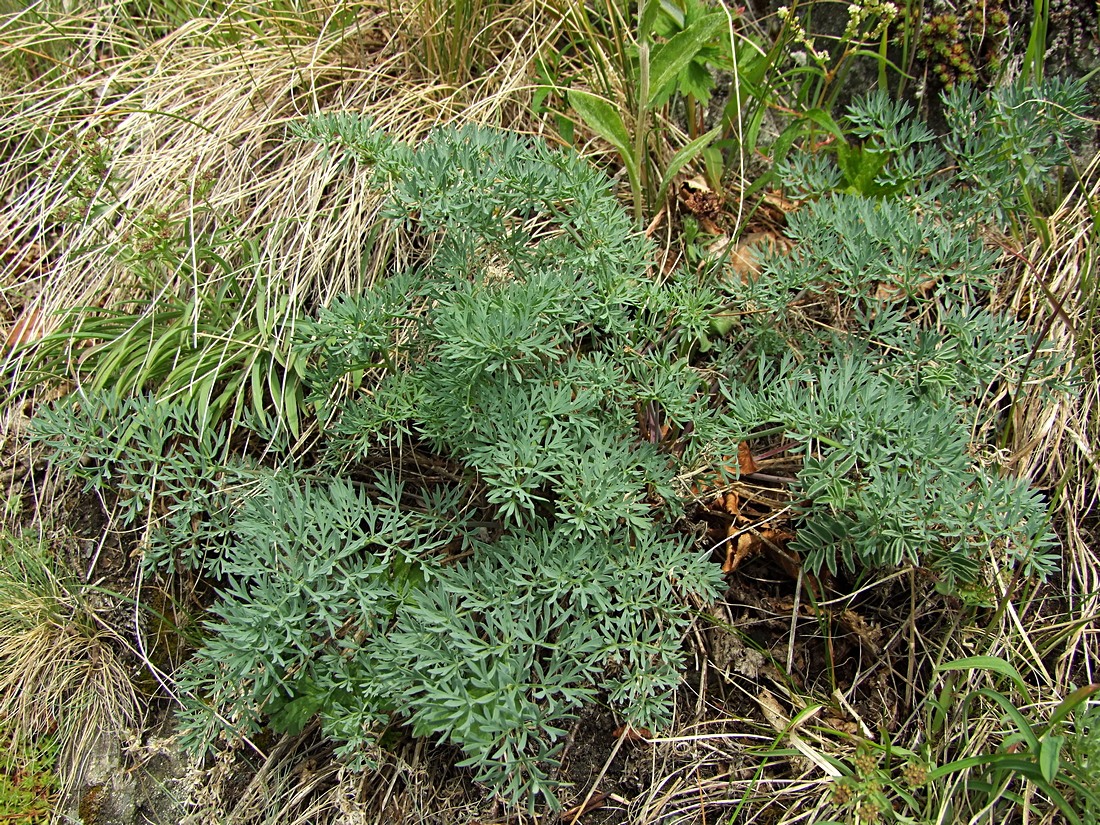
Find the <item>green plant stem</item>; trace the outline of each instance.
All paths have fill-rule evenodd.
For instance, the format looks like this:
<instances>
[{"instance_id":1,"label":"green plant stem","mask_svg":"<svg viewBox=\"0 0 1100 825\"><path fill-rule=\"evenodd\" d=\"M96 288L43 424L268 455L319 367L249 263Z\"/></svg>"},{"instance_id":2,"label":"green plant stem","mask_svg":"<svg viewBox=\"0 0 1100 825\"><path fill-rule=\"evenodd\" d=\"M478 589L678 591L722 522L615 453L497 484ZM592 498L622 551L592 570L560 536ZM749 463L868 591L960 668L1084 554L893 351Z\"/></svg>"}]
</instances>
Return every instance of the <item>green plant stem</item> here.
<instances>
[{"instance_id":1,"label":"green plant stem","mask_svg":"<svg viewBox=\"0 0 1100 825\"><path fill-rule=\"evenodd\" d=\"M644 25L648 0L639 0L638 12L639 30L639 82L636 118L634 156L639 179L634 193L634 214L636 222L641 224L643 216L643 205L642 192L648 188L648 174L646 158L647 131L649 112L648 108L650 72L650 35Z\"/></svg>"}]
</instances>

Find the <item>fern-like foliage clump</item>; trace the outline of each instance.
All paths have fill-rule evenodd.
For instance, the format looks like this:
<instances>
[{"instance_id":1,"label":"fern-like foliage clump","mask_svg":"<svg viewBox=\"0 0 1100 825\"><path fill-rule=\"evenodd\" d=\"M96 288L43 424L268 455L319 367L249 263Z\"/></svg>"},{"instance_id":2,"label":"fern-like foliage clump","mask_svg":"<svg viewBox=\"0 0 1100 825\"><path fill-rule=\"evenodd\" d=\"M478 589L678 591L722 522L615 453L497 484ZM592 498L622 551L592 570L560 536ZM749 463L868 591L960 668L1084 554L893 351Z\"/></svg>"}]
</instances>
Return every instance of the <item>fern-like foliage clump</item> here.
<instances>
[{"instance_id":1,"label":"fern-like foliage clump","mask_svg":"<svg viewBox=\"0 0 1100 825\"><path fill-rule=\"evenodd\" d=\"M739 439L778 431L793 437L806 453L798 477L801 520L794 545L815 569L910 564L932 568L948 590L976 582L987 565L1020 565L1026 574L1049 575L1058 561L1042 497L1025 481L999 472L991 439L1004 426L991 399L1001 398L1006 406L1024 386L1051 383L1061 359L1048 343L1031 339L1011 317L990 310L990 295L1002 276L996 252L984 245L977 227L1014 230L1029 218L1023 194L1036 191L1037 179L1055 179L1087 124L1082 84L1051 80L1036 88L1005 88L983 98L962 85L944 96L945 114L954 130L941 141L925 126L912 121L909 107L879 92L853 102L846 121L856 142L838 144L835 160L823 154L794 159L781 170L787 185L810 201L788 220L794 253L769 257L760 276L729 291L733 309L749 342L726 367L727 426Z\"/></svg>"},{"instance_id":2,"label":"fern-like foliage clump","mask_svg":"<svg viewBox=\"0 0 1100 825\"><path fill-rule=\"evenodd\" d=\"M789 219L796 252L769 258L760 277L730 283L718 266L698 274L659 274L651 246L611 195L609 179L576 156L492 130L449 127L410 147L350 116L318 117L295 131L369 167L371 184L385 197L389 271L365 292L340 298L298 323L294 355L320 428L319 448L301 457L258 407L232 436L187 406L105 394L73 396L36 421L36 438L54 448L63 469L119 499L124 526L148 522L144 561L148 570L201 573L218 590L201 647L178 675L186 740L198 750L273 729L294 732L316 716L348 762L366 764L394 723L462 749L464 766L511 805L555 804L555 762L580 705L605 700L635 728L658 728L670 721L689 609L718 593L720 571L682 519L691 473L727 464L745 446L760 453L779 442L802 460L792 495L796 548L814 572L917 565L948 589L974 583L990 561L1045 575L1054 564L1043 500L1024 481L1001 474L987 456L1000 422L980 400L1046 379L1053 356L987 305L998 262L971 231L977 204L989 204L976 170L958 197L936 183L940 157L930 135L874 100L856 105L851 117L865 146L839 175L805 164L787 172L815 177L814 200Z\"/></svg>"},{"instance_id":3,"label":"fern-like foliage clump","mask_svg":"<svg viewBox=\"0 0 1100 825\"><path fill-rule=\"evenodd\" d=\"M396 721L462 749L475 776L515 806L554 800L554 758L581 703L600 697L640 728L659 728L670 720L690 602L713 599L720 582L718 568L677 524L680 502L672 483L681 462L660 444L639 438L639 417L665 408L685 422L705 413L706 384L667 331L687 322L706 325L718 296L681 319L673 292L650 277L651 249L612 196L608 179L577 157L490 130L441 130L413 150L345 118L315 120L305 131L316 138L352 147L372 165L372 182L387 195L387 215L411 249L371 291L340 299L299 324L298 355L310 363L306 377L323 431L323 448L308 468L273 447L229 451L223 429L201 427L185 406L103 395L74 399L39 420L37 432L71 472L121 496L127 523L153 516L145 564L166 571L193 569L216 579L219 594L200 650L177 677L188 703L181 715L186 741L198 748L257 735L266 726L295 731L316 714L350 762L368 760L379 735ZM254 417L237 429L254 441L273 432Z\"/></svg>"}]
</instances>

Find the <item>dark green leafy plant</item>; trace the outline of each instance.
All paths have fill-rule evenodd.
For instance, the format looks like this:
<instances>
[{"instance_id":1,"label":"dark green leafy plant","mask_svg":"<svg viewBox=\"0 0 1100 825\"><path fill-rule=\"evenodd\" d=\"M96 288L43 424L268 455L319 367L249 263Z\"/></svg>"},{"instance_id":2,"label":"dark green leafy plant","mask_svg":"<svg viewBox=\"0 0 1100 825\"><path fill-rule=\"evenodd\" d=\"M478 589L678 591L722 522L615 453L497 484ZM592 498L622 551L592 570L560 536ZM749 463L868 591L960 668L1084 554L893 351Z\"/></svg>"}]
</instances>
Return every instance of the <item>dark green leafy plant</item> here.
<instances>
[{"instance_id":1,"label":"dark green leafy plant","mask_svg":"<svg viewBox=\"0 0 1100 825\"><path fill-rule=\"evenodd\" d=\"M944 674L942 690L927 699L929 741L917 753L894 745L883 735L883 742L859 741L851 760L829 759L840 773L833 786L830 801L847 822L928 822L948 816L957 819L993 816L1002 822L1051 805L1066 822L1078 825L1095 822L1098 799L1093 769L1086 756L1096 748L1090 726L1095 715L1086 705L1100 685L1089 685L1069 693L1041 720L1026 682L1013 665L998 657L983 655L950 661L936 669ZM959 674L978 672L1007 683L1004 692L989 686L958 694ZM964 733L958 741L940 742L935 738L949 716L961 716ZM931 753L939 751L942 765L929 760ZM819 820L820 825L837 825L834 821ZM1086 757L1084 763L1073 759L1078 755ZM992 727L992 741L984 741Z\"/></svg>"},{"instance_id":2,"label":"dark green leafy plant","mask_svg":"<svg viewBox=\"0 0 1100 825\"><path fill-rule=\"evenodd\" d=\"M60 783L56 770L58 747L51 737L43 736L39 741L16 746L6 743L4 760L0 764L0 819L32 825L50 822L58 794Z\"/></svg>"},{"instance_id":3,"label":"dark green leafy plant","mask_svg":"<svg viewBox=\"0 0 1100 825\"><path fill-rule=\"evenodd\" d=\"M1013 786L1025 782L1033 786L1073 825L1094 821L1100 800L1091 766L1068 761L1066 729L1070 716L1074 717L1076 729L1068 740L1088 747L1090 714L1087 703L1100 687L1095 684L1079 688L1063 698L1043 721L1036 721L1024 709L1033 705L1033 698L1022 675L1007 661L993 656L973 656L943 664L937 670L947 673L942 691L928 702L932 717L928 729L934 734L943 726L945 715L956 698L956 676L959 671L985 670L993 677L1005 677L1012 686L1006 692L985 686L969 692L961 700L961 713L965 721L991 709L1000 720L1003 739L994 752L965 756L929 771L929 782L952 776L962 776L956 807L961 812L978 809L992 811L1012 805L1027 806L1022 796L1014 792ZM1009 695L1014 690L1024 704L1018 706Z\"/></svg>"},{"instance_id":4,"label":"dark green leafy plant","mask_svg":"<svg viewBox=\"0 0 1100 825\"><path fill-rule=\"evenodd\" d=\"M664 205L672 180L682 168L703 153L721 132L721 126L704 133L696 107L708 98L713 81L707 66L729 63L731 20L728 12L712 10L693 0L686 0L682 5L643 0L638 5L631 45L623 53L628 115L599 94L576 88L567 93L568 103L583 124L615 147L624 164L633 197L635 219L639 224L647 206L654 213ZM665 162L660 162L653 137L660 128L655 117L677 90L684 98L690 140ZM665 35L659 43L655 36Z\"/></svg>"},{"instance_id":5,"label":"dark green leafy plant","mask_svg":"<svg viewBox=\"0 0 1100 825\"><path fill-rule=\"evenodd\" d=\"M1064 771L1074 778L1085 793L1076 792L1073 797L1084 822L1092 823L1100 820L1100 708L1083 701L1075 704L1072 720L1065 725L1062 743L1056 743L1059 748L1059 772Z\"/></svg>"}]
</instances>

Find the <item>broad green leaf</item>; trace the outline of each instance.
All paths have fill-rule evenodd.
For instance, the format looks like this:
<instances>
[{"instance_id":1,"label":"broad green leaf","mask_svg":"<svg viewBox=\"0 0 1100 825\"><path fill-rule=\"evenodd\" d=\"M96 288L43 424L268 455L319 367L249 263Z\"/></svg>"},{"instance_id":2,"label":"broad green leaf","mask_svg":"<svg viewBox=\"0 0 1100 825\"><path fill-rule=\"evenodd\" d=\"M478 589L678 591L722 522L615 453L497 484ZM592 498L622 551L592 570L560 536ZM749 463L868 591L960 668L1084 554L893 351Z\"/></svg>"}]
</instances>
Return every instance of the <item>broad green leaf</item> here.
<instances>
[{"instance_id":1,"label":"broad green leaf","mask_svg":"<svg viewBox=\"0 0 1100 825\"><path fill-rule=\"evenodd\" d=\"M310 685L311 690L285 702L271 712L270 719L272 728L278 732L290 735L296 735L302 732L312 717L318 713L325 705L326 695Z\"/></svg>"},{"instance_id":2,"label":"broad green leaf","mask_svg":"<svg viewBox=\"0 0 1100 825\"><path fill-rule=\"evenodd\" d=\"M253 369L266 373L267 385L267 396L273 403L275 412L278 417L283 418L284 391L285 387L281 371L276 369L272 359L258 358L253 365Z\"/></svg>"},{"instance_id":3,"label":"broad green leaf","mask_svg":"<svg viewBox=\"0 0 1100 825\"><path fill-rule=\"evenodd\" d=\"M661 4L660 0L640 0L639 16L639 40L652 40L656 19L661 9Z\"/></svg>"},{"instance_id":4,"label":"broad green leaf","mask_svg":"<svg viewBox=\"0 0 1100 825\"><path fill-rule=\"evenodd\" d=\"M721 132L721 126L716 128L694 139L674 154L663 176L659 189L656 201L656 208L660 209L664 204L668 188L677 173L687 164L696 158Z\"/></svg>"},{"instance_id":5,"label":"broad green leaf","mask_svg":"<svg viewBox=\"0 0 1100 825\"><path fill-rule=\"evenodd\" d=\"M234 268L226 259L210 249L206 249L201 252L203 260L215 264L226 276L232 276Z\"/></svg>"},{"instance_id":6,"label":"broad green leaf","mask_svg":"<svg viewBox=\"0 0 1100 825\"><path fill-rule=\"evenodd\" d=\"M717 33L726 21L725 14L715 13L701 18L666 42L656 47L651 57L650 68L650 94L647 103L651 109L661 104L672 92L672 87L679 75Z\"/></svg>"},{"instance_id":7,"label":"broad green leaf","mask_svg":"<svg viewBox=\"0 0 1100 825\"><path fill-rule=\"evenodd\" d=\"M773 65L766 55L754 50L746 53L747 57L738 61L736 65L739 73L738 84L743 90L748 89L754 96L759 95L759 99L763 100L765 94L761 86L768 69Z\"/></svg>"},{"instance_id":8,"label":"broad green leaf","mask_svg":"<svg viewBox=\"0 0 1100 825\"><path fill-rule=\"evenodd\" d=\"M721 150L715 146L708 146L703 150L702 154L706 179L713 189L720 190L724 169L724 159Z\"/></svg>"},{"instance_id":9,"label":"broad green leaf","mask_svg":"<svg viewBox=\"0 0 1100 825\"><path fill-rule=\"evenodd\" d=\"M639 165L632 151L630 136L620 114L608 101L594 94L579 90L570 90L567 95L570 104L585 124L597 134L609 141L618 151L626 169L636 203L640 203L641 191Z\"/></svg>"},{"instance_id":10,"label":"broad green leaf","mask_svg":"<svg viewBox=\"0 0 1100 825\"><path fill-rule=\"evenodd\" d=\"M305 402L303 389L300 382L295 381L286 396L286 414L288 429L291 435L296 439L301 437L301 410Z\"/></svg>"},{"instance_id":11,"label":"broad green leaf","mask_svg":"<svg viewBox=\"0 0 1100 825\"><path fill-rule=\"evenodd\" d=\"M1068 799L1052 784L1041 779L1032 777L1032 780L1041 793L1045 794L1054 803L1070 825L1083 825L1083 821L1077 812L1076 805Z\"/></svg>"},{"instance_id":12,"label":"broad green leaf","mask_svg":"<svg viewBox=\"0 0 1100 825\"><path fill-rule=\"evenodd\" d=\"M1060 769L1060 754L1065 737L1049 735L1042 740L1039 755L1039 766L1043 776L1048 782L1053 782Z\"/></svg>"},{"instance_id":13,"label":"broad green leaf","mask_svg":"<svg viewBox=\"0 0 1100 825\"><path fill-rule=\"evenodd\" d=\"M574 89L567 92L570 105L582 120L591 130L611 143L626 160L630 156L631 146L630 136L619 112L605 99L589 92Z\"/></svg>"},{"instance_id":14,"label":"broad green leaf","mask_svg":"<svg viewBox=\"0 0 1100 825\"><path fill-rule=\"evenodd\" d=\"M771 149L771 159L773 167L783 162L786 158L791 148L795 141L803 132L804 128L801 122L797 121L787 126L780 134L772 144Z\"/></svg>"},{"instance_id":15,"label":"broad green leaf","mask_svg":"<svg viewBox=\"0 0 1100 825\"><path fill-rule=\"evenodd\" d=\"M838 161L851 193L864 196L879 194L875 182L876 178L889 159L889 153L864 147L850 146L842 140L836 144Z\"/></svg>"},{"instance_id":16,"label":"broad green leaf","mask_svg":"<svg viewBox=\"0 0 1100 825\"><path fill-rule=\"evenodd\" d=\"M680 90L684 95L688 95L705 104L709 99L715 85L712 73L704 64L698 61L693 61L688 63L683 72L678 76Z\"/></svg>"},{"instance_id":17,"label":"broad green leaf","mask_svg":"<svg viewBox=\"0 0 1100 825\"><path fill-rule=\"evenodd\" d=\"M303 401L301 386L293 372L289 370L276 370L274 357L268 360L270 373L276 376L271 388L271 396L276 406L276 412L285 423L291 435L295 438L299 438L301 430L300 415L299 409Z\"/></svg>"},{"instance_id":18,"label":"broad green leaf","mask_svg":"<svg viewBox=\"0 0 1100 825\"><path fill-rule=\"evenodd\" d=\"M711 317L709 331L713 334L719 337L725 336L733 327L735 323L735 317L731 314L727 315L716 315Z\"/></svg>"},{"instance_id":19,"label":"broad green leaf","mask_svg":"<svg viewBox=\"0 0 1100 825\"><path fill-rule=\"evenodd\" d=\"M195 409L200 426L204 431L212 421L211 410L215 385L216 375L211 374L193 387L186 399L187 405Z\"/></svg>"},{"instance_id":20,"label":"broad green leaf","mask_svg":"<svg viewBox=\"0 0 1100 825\"><path fill-rule=\"evenodd\" d=\"M936 767L928 773L928 782L933 783L952 774L978 767L986 766L998 761L998 755L991 754L962 758Z\"/></svg>"},{"instance_id":21,"label":"broad green leaf","mask_svg":"<svg viewBox=\"0 0 1100 825\"><path fill-rule=\"evenodd\" d=\"M559 133L563 141L567 144L573 144L574 140L574 122L566 116L560 115L555 115L555 119Z\"/></svg>"},{"instance_id":22,"label":"broad green leaf","mask_svg":"<svg viewBox=\"0 0 1100 825\"><path fill-rule=\"evenodd\" d=\"M1032 759L1004 754L997 754L989 757L989 764L992 769L999 772L1012 772L1034 784L1037 789L1054 803L1065 818L1065 821L1074 825L1081 825L1082 820L1077 813L1073 804L1049 781L1045 778L1041 770Z\"/></svg>"}]
</instances>

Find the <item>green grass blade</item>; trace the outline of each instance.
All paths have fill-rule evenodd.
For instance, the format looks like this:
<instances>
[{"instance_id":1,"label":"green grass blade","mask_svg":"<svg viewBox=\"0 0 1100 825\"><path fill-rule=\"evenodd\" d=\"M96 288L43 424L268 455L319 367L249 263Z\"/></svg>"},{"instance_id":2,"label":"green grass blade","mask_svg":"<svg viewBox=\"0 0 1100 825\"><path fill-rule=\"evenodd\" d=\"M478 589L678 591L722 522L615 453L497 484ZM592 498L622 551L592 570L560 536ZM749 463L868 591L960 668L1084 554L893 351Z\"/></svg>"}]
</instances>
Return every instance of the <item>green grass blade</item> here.
<instances>
[{"instance_id":1,"label":"green grass blade","mask_svg":"<svg viewBox=\"0 0 1100 825\"><path fill-rule=\"evenodd\" d=\"M940 672L951 671L964 671L978 669L988 670L1004 676L1011 680L1020 691L1027 702L1031 702L1030 694L1025 681L1019 671L1008 662L998 657L982 655L961 658L938 666L936 670Z\"/></svg>"}]
</instances>

